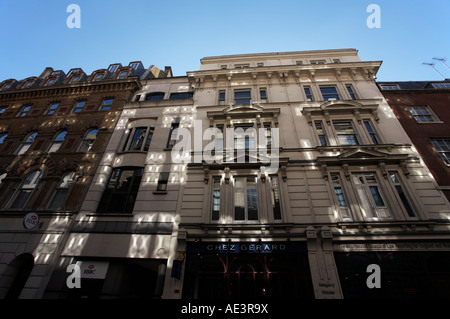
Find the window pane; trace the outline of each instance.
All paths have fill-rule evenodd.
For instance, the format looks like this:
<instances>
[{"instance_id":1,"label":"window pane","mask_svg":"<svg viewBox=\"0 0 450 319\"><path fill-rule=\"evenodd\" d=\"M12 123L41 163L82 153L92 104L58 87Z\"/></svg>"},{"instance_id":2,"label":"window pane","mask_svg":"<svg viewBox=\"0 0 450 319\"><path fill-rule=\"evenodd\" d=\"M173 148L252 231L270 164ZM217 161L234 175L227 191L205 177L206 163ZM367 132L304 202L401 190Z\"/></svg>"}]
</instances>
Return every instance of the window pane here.
<instances>
[{"instance_id":1,"label":"window pane","mask_svg":"<svg viewBox=\"0 0 450 319\"><path fill-rule=\"evenodd\" d=\"M339 96L336 88L334 87L322 87L320 88L324 101L333 100L339 100Z\"/></svg>"},{"instance_id":2,"label":"window pane","mask_svg":"<svg viewBox=\"0 0 450 319\"><path fill-rule=\"evenodd\" d=\"M165 95L165 93L163 92L153 92L155 93L150 93L146 95L145 99L148 100L163 100Z\"/></svg>"},{"instance_id":3,"label":"window pane","mask_svg":"<svg viewBox=\"0 0 450 319\"><path fill-rule=\"evenodd\" d=\"M272 202L272 207L275 221L276 220L282 219L281 214L280 195L279 188L278 177L274 176L272 176L270 180L271 180L272 188L271 196Z\"/></svg>"},{"instance_id":4,"label":"window pane","mask_svg":"<svg viewBox=\"0 0 450 319\"><path fill-rule=\"evenodd\" d=\"M135 129L130 145L129 150L132 151L140 151L143 145L147 130L145 127L139 127Z\"/></svg>"},{"instance_id":5,"label":"window pane","mask_svg":"<svg viewBox=\"0 0 450 319\"><path fill-rule=\"evenodd\" d=\"M14 201L10 207L11 208L22 208L24 207L26 202L30 196L32 192L32 190L21 190Z\"/></svg>"},{"instance_id":6,"label":"window pane","mask_svg":"<svg viewBox=\"0 0 450 319\"><path fill-rule=\"evenodd\" d=\"M236 105L245 104L250 104L251 98L251 92L249 91L235 91L234 93L235 103Z\"/></svg>"},{"instance_id":7,"label":"window pane","mask_svg":"<svg viewBox=\"0 0 450 319\"><path fill-rule=\"evenodd\" d=\"M341 187L336 187L334 188L337 199L340 207L347 207L347 206L343 192Z\"/></svg>"},{"instance_id":8,"label":"window pane","mask_svg":"<svg viewBox=\"0 0 450 319\"><path fill-rule=\"evenodd\" d=\"M370 186L369 188L375 203L377 207L385 207L385 205L377 186Z\"/></svg>"},{"instance_id":9,"label":"window pane","mask_svg":"<svg viewBox=\"0 0 450 319\"><path fill-rule=\"evenodd\" d=\"M75 172L70 172L65 174L62 180L58 186L58 188L70 188L73 182L75 174Z\"/></svg>"},{"instance_id":10,"label":"window pane","mask_svg":"<svg viewBox=\"0 0 450 319\"><path fill-rule=\"evenodd\" d=\"M405 193L400 185L395 186L395 187L400 198L406 210L409 217L415 217L415 214L413 210Z\"/></svg>"},{"instance_id":11,"label":"window pane","mask_svg":"<svg viewBox=\"0 0 450 319\"><path fill-rule=\"evenodd\" d=\"M153 134L154 128L150 128L149 131L146 141L144 149L144 151L148 151L149 150L149 146L150 146Z\"/></svg>"},{"instance_id":12,"label":"window pane","mask_svg":"<svg viewBox=\"0 0 450 319\"><path fill-rule=\"evenodd\" d=\"M67 189L58 189L55 194L49 206L49 209L56 209L61 208L64 202L66 195L68 191Z\"/></svg>"},{"instance_id":13,"label":"window pane","mask_svg":"<svg viewBox=\"0 0 450 319\"><path fill-rule=\"evenodd\" d=\"M258 214L257 197L257 193L256 189L247 189L247 195L248 215L248 219L251 220L257 220L258 218Z\"/></svg>"},{"instance_id":14,"label":"window pane","mask_svg":"<svg viewBox=\"0 0 450 319\"><path fill-rule=\"evenodd\" d=\"M213 192L213 196L212 220L216 221L219 220L220 204L220 190L214 190Z\"/></svg>"},{"instance_id":15,"label":"window pane","mask_svg":"<svg viewBox=\"0 0 450 319\"><path fill-rule=\"evenodd\" d=\"M235 220L245 220L245 199L244 190L240 189L236 189L234 193L235 209Z\"/></svg>"}]
</instances>

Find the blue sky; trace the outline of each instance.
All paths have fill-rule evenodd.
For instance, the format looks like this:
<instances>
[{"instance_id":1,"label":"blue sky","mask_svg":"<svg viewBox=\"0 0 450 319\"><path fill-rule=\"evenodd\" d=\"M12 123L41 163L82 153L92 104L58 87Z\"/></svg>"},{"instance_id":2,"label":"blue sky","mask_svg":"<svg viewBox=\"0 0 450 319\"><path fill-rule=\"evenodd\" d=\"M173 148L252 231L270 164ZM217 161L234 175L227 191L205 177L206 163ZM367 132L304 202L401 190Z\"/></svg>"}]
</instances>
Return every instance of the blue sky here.
<instances>
[{"instance_id":1,"label":"blue sky","mask_svg":"<svg viewBox=\"0 0 450 319\"><path fill-rule=\"evenodd\" d=\"M116 1L92 0L0 0L0 28L2 32L0 50L0 81L11 78L20 80L29 76L37 76L48 66L68 72L71 68L80 67L89 74L93 71L117 62L127 66L130 61L141 60L146 68L153 64L162 69L167 65L172 66L175 75L180 76L198 69L201 57L234 54L332 49L356 48L362 60L384 61L377 77L379 81L434 80L443 79L432 68L422 65L422 62L433 62L432 57L447 57L450 66L450 0L368 0L307 0L175 0L138 0ZM65 10L72 3L81 7L81 28L69 29L65 23L70 14ZM366 22L370 14L366 10L369 4L377 4L381 10L381 28L368 28ZM450 71L437 60L436 67L446 78L450 78Z\"/></svg>"}]
</instances>

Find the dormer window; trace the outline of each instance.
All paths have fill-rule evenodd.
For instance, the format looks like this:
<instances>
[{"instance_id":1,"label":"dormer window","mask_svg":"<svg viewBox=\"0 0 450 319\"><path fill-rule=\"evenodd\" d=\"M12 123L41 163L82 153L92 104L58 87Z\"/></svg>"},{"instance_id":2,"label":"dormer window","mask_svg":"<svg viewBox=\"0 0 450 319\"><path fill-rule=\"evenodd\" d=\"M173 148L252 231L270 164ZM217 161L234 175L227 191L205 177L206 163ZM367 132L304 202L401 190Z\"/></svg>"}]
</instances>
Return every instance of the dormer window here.
<instances>
[{"instance_id":1,"label":"dormer window","mask_svg":"<svg viewBox=\"0 0 450 319\"><path fill-rule=\"evenodd\" d=\"M136 70L136 68L137 70L140 64L140 62L132 62L134 63L130 63L130 67Z\"/></svg>"},{"instance_id":2,"label":"dormer window","mask_svg":"<svg viewBox=\"0 0 450 319\"><path fill-rule=\"evenodd\" d=\"M29 80L25 82L23 86L23 88L27 88L31 86L33 84L34 80Z\"/></svg>"},{"instance_id":3,"label":"dormer window","mask_svg":"<svg viewBox=\"0 0 450 319\"><path fill-rule=\"evenodd\" d=\"M50 78L46 81L45 86L49 86L55 83L56 79L57 78Z\"/></svg>"},{"instance_id":4,"label":"dormer window","mask_svg":"<svg viewBox=\"0 0 450 319\"><path fill-rule=\"evenodd\" d=\"M103 73L97 73L94 77L94 79L92 80L96 81L100 81L102 78L103 80L103 78L105 74Z\"/></svg>"},{"instance_id":5,"label":"dormer window","mask_svg":"<svg viewBox=\"0 0 450 319\"><path fill-rule=\"evenodd\" d=\"M70 76L77 73L81 73L83 71L79 68L74 68L76 69L71 69L68 74L67 76L69 77Z\"/></svg>"},{"instance_id":6,"label":"dormer window","mask_svg":"<svg viewBox=\"0 0 450 319\"><path fill-rule=\"evenodd\" d=\"M128 76L129 72L129 70L123 70L125 71L121 71L117 77L117 79L124 79Z\"/></svg>"},{"instance_id":7,"label":"dormer window","mask_svg":"<svg viewBox=\"0 0 450 319\"><path fill-rule=\"evenodd\" d=\"M74 83L80 80L80 76L76 75L75 75L70 79L69 83Z\"/></svg>"},{"instance_id":8,"label":"dormer window","mask_svg":"<svg viewBox=\"0 0 450 319\"><path fill-rule=\"evenodd\" d=\"M115 65L111 65L108 70L110 71L108 72L114 73L116 72L120 65L118 64L113 64Z\"/></svg>"},{"instance_id":9,"label":"dormer window","mask_svg":"<svg viewBox=\"0 0 450 319\"><path fill-rule=\"evenodd\" d=\"M0 88L3 89L7 89L11 87L11 82L3 84L4 85Z\"/></svg>"}]
</instances>

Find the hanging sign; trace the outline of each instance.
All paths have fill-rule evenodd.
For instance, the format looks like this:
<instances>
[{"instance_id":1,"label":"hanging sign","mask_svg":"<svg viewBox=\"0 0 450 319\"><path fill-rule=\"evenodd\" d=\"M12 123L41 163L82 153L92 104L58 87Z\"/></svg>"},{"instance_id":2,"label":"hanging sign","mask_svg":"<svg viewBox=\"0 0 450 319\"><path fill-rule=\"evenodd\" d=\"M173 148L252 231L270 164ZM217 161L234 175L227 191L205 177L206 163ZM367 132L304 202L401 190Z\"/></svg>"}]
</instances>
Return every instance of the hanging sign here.
<instances>
[{"instance_id":1,"label":"hanging sign","mask_svg":"<svg viewBox=\"0 0 450 319\"><path fill-rule=\"evenodd\" d=\"M26 229L34 229L39 223L39 217L37 213L33 212L26 214L23 221L23 224Z\"/></svg>"}]
</instances>

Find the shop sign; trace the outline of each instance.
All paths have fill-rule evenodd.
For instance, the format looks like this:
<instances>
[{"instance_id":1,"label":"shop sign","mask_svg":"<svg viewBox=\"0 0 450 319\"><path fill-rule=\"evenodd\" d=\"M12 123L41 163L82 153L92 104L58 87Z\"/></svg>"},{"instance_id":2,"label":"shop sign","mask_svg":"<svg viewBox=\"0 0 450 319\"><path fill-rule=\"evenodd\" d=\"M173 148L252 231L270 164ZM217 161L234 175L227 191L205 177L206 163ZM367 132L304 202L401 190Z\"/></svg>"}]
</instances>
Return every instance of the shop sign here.
<instances>
[{"instance_id":1,"label":"shop sign","mask_svg":"<svg viewBox=\"0 0 450 319\"><path fill-rule=\"evenodd\" d=\"M229 243L219 242L203 242L197 243L187 242L186 251L190 253L225 253L229 254L244 253L256 254L273 253L290 253L307 252L306 243L302 242L233 242Z\"/></svg>"},{"instance_id":2,"label":"shop sign","mask_svg":"<svg viewBox=\"0 0 450 319\"><path fill-rule=\"evenodd\" d=\"M23 223L25 228L28 229L34 229L39 223L39 217L37 213L33 212L26 214L23 221Z\"/></svg>"},{"instance_id":3,"label":"shop sign","mask_svg":"<svg viewBox=\"0 0 450 319\"><path fill-rule=\"evenodd\" d=\"M81 278L92 279L105 279L109 264L109 262L95 261L78 261L77 264L80 268L81 276Z\"/></svg>"}]
</instances>

